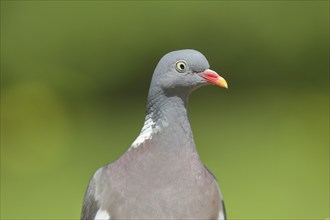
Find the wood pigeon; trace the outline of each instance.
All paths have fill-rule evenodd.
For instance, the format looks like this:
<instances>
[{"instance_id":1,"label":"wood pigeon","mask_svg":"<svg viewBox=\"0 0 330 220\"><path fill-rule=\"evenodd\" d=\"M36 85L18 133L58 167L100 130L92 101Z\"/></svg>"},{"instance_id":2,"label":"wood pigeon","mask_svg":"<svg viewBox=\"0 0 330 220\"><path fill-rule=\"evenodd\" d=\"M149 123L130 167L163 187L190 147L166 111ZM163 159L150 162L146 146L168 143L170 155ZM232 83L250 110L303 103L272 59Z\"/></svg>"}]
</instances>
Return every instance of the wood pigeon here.
<instances>
[{"instance_id":1,"label":"wood pigeon","mask_svg":"<svg viewBox=\"0 0 330 220\"><path fill-rule=\"evenodd\" d=\"M162 57L153 74L148 96L147 109L144 125L139 135L127 151L117 160L97 170L91 179L86 192L81 216L82 220L91 219L106 220L115 219L226 219L224 203L216 179L212 174L202 163L196 149L187 113L188 96L191 92L202 85L214 84L221 87L227 88L227 82L214 71L209 69L209 64L204 55L195 50L186 49L171 52Z\"/></svg>"}]
</instances>

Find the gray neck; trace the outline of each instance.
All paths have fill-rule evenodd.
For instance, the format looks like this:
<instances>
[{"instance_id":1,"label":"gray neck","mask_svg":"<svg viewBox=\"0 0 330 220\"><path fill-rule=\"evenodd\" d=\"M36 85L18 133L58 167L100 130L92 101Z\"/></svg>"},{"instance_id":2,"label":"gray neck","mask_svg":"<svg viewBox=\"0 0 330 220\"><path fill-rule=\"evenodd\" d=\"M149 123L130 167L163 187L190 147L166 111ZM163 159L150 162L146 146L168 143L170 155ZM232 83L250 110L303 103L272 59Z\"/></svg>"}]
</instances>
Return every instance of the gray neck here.
<instances>
[{"instance_id":1,"label":"gray neck","mask_svg":"<svg viewBox=\"0 0 330 220\"><path fill-rule=\"evenodd\" d=\"M172 118L179 115L176 114L182 113L183 115L181 116L186 116L187 119L187 110L188 98L188 94L182 93L174 95L164 93L163 91L158 91L156 94L154 93L149 94L148 98L147 113L148 114L153 114L153 119L156 121L165 117L167 119L174 119ZM178 119L177 117L176 120Z\"/></svg>"},{"instance_id":2,"label":"gray neck","mask_svg":"<svg viewBox=\"0 0 330 220\"><path fill-rule=\"evenodd\" d=\"M164 143L169 147L186 147L195 148L192 132L187 113L187 107L189 94L186 92L175 91L175 95L171 94L167 94L163 91L159 91L156 93L154 92L149 94L148 99L147 114L152 120L157 128L159 134L156 135L155 138L162 138L167 139L162 141Z\"/></svg>"}]
</instances>

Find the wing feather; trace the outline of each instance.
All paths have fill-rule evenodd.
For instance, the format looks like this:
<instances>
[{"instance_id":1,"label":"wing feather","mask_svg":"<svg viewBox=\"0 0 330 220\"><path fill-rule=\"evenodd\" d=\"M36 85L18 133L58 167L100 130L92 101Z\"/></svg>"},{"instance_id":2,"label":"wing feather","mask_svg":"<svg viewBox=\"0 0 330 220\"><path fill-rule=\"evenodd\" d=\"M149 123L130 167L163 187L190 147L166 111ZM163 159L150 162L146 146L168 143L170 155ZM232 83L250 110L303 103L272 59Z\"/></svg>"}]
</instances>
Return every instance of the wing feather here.
<instances>
[{"instance_id":1,"label":"wing feather","mask_svg":"<svg viewBox=\"0 0 330 220\"><path fill-rule=\"evenodd\" d=\"M99 208L99 206L95 198L95 193L96 189L95 184L95 180L94 175L89 182L85 195L81 216L81 220L89 220L94 219Z\"/></svg>"}]
</instances>

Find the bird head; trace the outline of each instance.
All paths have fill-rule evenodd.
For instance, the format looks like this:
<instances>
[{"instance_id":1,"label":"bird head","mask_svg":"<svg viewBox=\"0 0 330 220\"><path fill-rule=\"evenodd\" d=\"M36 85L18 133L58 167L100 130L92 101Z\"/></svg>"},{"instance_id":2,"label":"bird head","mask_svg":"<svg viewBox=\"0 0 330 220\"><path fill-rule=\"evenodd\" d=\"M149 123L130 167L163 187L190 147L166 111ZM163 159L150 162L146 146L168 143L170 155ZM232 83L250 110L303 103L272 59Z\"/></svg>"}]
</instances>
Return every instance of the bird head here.
<instances>
[{"instance_id":1,"label":"bird head","mask_svg":"<svg viewBox=\"0 0 330 220\"><path fill-rule=\"evenodd\" d=\"M192 91L201 86L205 85L209 85L213 84L221 87L228 88L227 81L214 71L210 69L209 64L207 60L204 55L199 52L195 50L185 49L187 50L180 50L171 52L163 56L159 62L154 72L152 80L150 89L156 88L161 90L167 94L175 94L181 92L188 94Z\"/></svg>"}]
</instances>

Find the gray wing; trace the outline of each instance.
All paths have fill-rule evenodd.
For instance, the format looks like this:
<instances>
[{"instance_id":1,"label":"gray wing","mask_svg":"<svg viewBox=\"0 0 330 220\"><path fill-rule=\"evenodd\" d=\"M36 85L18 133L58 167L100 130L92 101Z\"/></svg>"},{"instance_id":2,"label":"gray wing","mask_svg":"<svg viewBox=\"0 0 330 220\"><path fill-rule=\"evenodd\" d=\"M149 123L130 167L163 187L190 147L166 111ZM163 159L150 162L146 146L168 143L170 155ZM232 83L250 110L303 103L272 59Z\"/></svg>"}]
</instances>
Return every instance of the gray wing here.
<instances>
[{"instance_id":1,"label":"gray wing","mask_svg":"<svg viewBox=\"0 0 330 220\"><path fill-rule=\"evenodd\" d=\"M86 191L85 196L83 203L82 211L81 216L81 220L87 220L94 219L99 208L99 207L95 198L95 190L96 192L95 179L93 175L88 185L88 187Z\"/></svg>"},{"instance_id":2,"label":"gray wing","mask_svg":"<svg viewBox=\"0 0 330 220\"><path fill-rule=\"evenodd\" d=\"M103 172L105 167L101 167L103 168L98 169L93 176L90 181L88 187L86 191L82 209L81 218L83 220L94 220L96 216L96 218L100 218L100 216L97 216L101 213L97 213L100 211L100 206L99 202L97 198L100 197L104 188L103 184L105 176L104 178Z\"/></svg>"},{"instance_id":3,"label":"gray wing","mask_svg":"<svg viewBox=\"0 0 330 220\"><path fill-rule=\"evenodd\" d=\"M219 213L218 218L220 220L226 220L227 219L225 205L223 199L221 200L222 206L222 208Z\"/></svg>"},{"instance_id":4,"label":"gray wing","mask_svg":"<svg viewBox=\"0 0 330 220\"><path fill-rule=\"evenodd\" d=\"M218 215L218 220L225 220L227 219L226 214L225 206L224 201L222 195L220 191L220 190L219 188L219 192L221 196L221 208ZM217 180L214 174L204 165L205 168L215 180L216 182Z\"/></svg>"}]
</instances>

